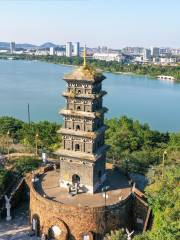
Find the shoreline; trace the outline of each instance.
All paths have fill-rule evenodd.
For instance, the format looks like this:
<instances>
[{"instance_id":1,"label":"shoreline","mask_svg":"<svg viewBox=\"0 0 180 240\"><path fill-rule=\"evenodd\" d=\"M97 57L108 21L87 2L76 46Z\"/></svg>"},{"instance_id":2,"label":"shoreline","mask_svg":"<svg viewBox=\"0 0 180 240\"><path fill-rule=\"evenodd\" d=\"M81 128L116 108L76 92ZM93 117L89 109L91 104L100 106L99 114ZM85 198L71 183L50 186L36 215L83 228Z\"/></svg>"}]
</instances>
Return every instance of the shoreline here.
<instances>
[{"instance_id":1,"label":"shoreline","mask_svg":"<svg viewBox=\"0 0 180 240\"><path fill-rule=\"evenodd\" d=\"M44 59L31 59L20 57L22 58L18 58L11 56L3 56L1 57L0 55L0 60L12 60L10 61L17 60L34 61L44 62L52 64L56 64L64 66L73 67L78 67L79 65L63 63L60 63L55 61L51 61ZM158 76L153 76L149 74L143 74L137 73L130 71L132 72L113 71L109 71L104 69L100 69L102 72L116 74L126 75L133 76L142 76L161 81L165 81L167 80L159 79L158 80ZM174 83L180 83L180 79L176 79L176 78L171 82Z\"/></svg>"}]
</instances>

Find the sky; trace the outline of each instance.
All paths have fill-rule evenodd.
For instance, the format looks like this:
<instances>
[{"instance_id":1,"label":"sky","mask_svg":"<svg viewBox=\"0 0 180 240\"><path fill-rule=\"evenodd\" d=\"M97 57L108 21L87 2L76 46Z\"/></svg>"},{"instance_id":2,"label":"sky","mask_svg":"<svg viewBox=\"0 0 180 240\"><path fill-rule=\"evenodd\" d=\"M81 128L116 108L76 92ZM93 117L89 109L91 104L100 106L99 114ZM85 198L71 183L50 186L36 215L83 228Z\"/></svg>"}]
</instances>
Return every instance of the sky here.
<instances>
[{"instance_id":1,"label":"sky","mask_svg":"<svg viewBox=\"0 0 180 240\"><path fill-rule=\"evenodd\" d=\"M18 43L25 43L41 44L45 42L53 42L57 44L64 44L68 41L80 41L82 45L86 44L91 47L102 46L106 46L114 48L121 48L127 46L136 46L149 47L153 46L166 47L180 47L180 0L0 0L0 41L14 41Z\"/></svg>"}]
</instances>

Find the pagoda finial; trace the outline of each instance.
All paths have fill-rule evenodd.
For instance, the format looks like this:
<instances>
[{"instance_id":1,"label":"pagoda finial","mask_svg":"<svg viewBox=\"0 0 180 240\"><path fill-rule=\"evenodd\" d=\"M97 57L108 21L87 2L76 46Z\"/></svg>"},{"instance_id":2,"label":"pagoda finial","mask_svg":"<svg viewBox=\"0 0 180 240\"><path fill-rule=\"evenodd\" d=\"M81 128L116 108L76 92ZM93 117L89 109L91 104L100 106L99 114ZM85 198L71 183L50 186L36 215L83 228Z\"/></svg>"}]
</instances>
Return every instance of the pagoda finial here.
<instances>
[{"instance_id":1,"label":"pagoda finial","mask_svg":"<svg viewBox=\"0 0 180 240\"><path fill-rule=\"evenodd\" d=\"M84 54L83 55L84 63L83 64L85 68L87 64L86 61L86 44L84 47Z\"/></svg>"}]
</instances>

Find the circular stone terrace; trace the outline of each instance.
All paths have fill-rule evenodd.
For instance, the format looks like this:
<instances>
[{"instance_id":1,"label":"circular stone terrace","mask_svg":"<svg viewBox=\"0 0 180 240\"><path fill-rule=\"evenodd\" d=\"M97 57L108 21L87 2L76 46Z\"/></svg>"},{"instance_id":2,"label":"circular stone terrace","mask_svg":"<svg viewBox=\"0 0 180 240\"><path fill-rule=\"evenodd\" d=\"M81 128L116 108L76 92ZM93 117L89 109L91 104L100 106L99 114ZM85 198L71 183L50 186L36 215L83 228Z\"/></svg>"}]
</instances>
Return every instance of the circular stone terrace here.
<instances>
[{"instance_id":1,"label":"circular stone terrace","mask_svg":"<svg viewBox=\"0 0 180 240\"><path fill-rule=\"evenodd\" d=\"M35 183L35 189L39 194L43 196L45 195L47 199L68 205L80 207L80 206L89 207L103 207L105 204L105 195L101 190L103 186L97 192L93 194L87 193L80 193L74 196L70 195L67 188L59 187L58 183L59 183L60 174L59 170L53 170L47 172L43 174L39 177L39 181ZM131 192L131 187L128 182L128 180L123 174L118 171L113 170L108 168L107 173L107 179L104 185L110 187L106 193L106 205L112 205L120 202L126 200L130 196Z\"/></svg>"}]
</instances>

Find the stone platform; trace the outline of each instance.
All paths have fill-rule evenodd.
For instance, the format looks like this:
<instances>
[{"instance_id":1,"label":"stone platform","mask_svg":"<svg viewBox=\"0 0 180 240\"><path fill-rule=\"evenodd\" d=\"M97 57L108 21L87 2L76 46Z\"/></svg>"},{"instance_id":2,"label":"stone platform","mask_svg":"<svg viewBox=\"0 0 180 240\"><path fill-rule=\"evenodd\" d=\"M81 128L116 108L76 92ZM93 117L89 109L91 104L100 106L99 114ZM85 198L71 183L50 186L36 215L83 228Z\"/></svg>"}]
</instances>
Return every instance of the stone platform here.
<instances>
[{"instance_id":1,"label":"stone platform","mask_svg":"<svg viewBox=\"0 0 180 240\"><path fill-rule=\"evenodd\" d=\"M106 201L106 205L113 205L128 198L131 193L131 187L129 186L128 179L121 173L119 171L107 170L107 179L103 185L99 190L95 194L85 193L80 193L74 196L71 196L66 188L59 187L58 182L59 184L60 174L58 170L50 171L45 173L40 177L39 182L35 184L35 188L38 193L42 196L46 195L46 198L63 204L80 207L82 206L86 207L101 207L105 205L105 197L102 191L103 186L108 186Z\"/></svg>"},{"instance_id":2,"label":"stone platform","mask_svg":"<svg viewBox=\"0 0 180 240\"><path fill-rule=\"evenodd\" d=\"M110 169L107 170L107 179L103 186L110 186L106 194L108 195L105 203L105 195L100 187L99 191L93 194L89 193L80 193L74 196L71 196L66 188L59 187L60 174L59 170L53 170L46 168L38 173L38 181L32 183L32 175L27 176L27 183L30 189L30 222L36 221L37 225L37 231L38 235L44 234L50 238L51 238L51 233L53 228L59 229L60 234L55 240L65 240L69 239L80 240L86 239L93 240L102 240L106 233L118 228L127 227L131 229L131 220L132 201L131 188L129 185L128 180L121 172Z\"/></svg>"}]
</instances>

